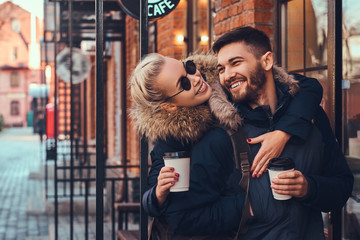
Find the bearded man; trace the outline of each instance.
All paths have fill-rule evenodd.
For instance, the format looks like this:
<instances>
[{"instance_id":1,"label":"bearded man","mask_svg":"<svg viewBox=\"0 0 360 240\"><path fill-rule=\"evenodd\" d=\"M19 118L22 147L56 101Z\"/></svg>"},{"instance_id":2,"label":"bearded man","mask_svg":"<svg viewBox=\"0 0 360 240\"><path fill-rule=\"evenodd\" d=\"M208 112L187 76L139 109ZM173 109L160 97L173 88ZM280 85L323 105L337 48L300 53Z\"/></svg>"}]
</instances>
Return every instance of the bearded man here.
<instances>
[{"instance_id":1,"label":"bearded man","mask_svg":"<svg viewBox=\"0 0 360 240\"><path fill-rule=\"evenodd\" d=\"M268 174L264 173L261 177L253 177L250 181L249 197L253 215L247 222L248 232L239 239L287 239L325 239L321 211L328 212L342 208L351 194L354 178L332 132L327 116L321 107L317 106L317 113L314 119L309 118L301 120L309 123L307 128L299 125L289 126L294 131L289 133L301 137L290 139L280 156L292 158L295 164L295 170L281 174L270 183ZM216 40L212 48L218 58L218 69L221 86L213 86L215 91L209 102L213 112L223 125L230 125L236 115L241 117L243 126L248 138L255 138L263 133L275 131L274 127L285 112L291 112L290 105L296 113L296 106L290 104L298 89L298 81L305 81L307 77L297 74L288 74L283 69L274 66L274 61L269 38L264 32L250 27L243 27L228 32ZM272 194L272 188L276 193L291 195L292 199L284 201L275 200ZM253 158L259 150L261 144L250 144ZM251 170L257 169L254 162Z\"/></svg>"}]
</instances>

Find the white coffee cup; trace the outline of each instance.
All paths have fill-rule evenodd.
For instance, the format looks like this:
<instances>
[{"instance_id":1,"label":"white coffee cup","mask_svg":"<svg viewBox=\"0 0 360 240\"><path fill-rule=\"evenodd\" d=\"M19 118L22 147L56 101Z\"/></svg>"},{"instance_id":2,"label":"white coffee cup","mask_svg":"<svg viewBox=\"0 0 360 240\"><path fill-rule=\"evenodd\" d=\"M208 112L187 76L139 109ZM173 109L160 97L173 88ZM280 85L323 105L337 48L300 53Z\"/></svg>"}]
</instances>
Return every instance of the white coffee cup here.
<instances>
[{"instance_id":1,"label":"white coffee cup","mask_svg":"<svg viewBox=\"0 0 360 240\"><path fill-rule=\"evenodd\" d=\"M189 190L190 168L190 153L186 151L180 151L176 152L166 152L163 157L165 166L173 167L175 172L179 174L179 180L170 188L170 192L178 192L187 191Z\"/></svg>"},{"instance_id":2,"label":"white coffee cup","mask_svg":"<svg viewBox=\"0 0 360 240\"><path fill-rule=\"evenodd\" d=\"M271 183L273 178L277 178L279 173L289 172L294 170L294 163L292 159L290 158L282 157L278 157L280 158L275 158L271 159L268 166L268 170L270 179L270 183ZM275 200L287 200L292 198L292 196L291 195L279 194L274 192L274 189L272 189L272 192Z\"/></svg>"}]
</instances>

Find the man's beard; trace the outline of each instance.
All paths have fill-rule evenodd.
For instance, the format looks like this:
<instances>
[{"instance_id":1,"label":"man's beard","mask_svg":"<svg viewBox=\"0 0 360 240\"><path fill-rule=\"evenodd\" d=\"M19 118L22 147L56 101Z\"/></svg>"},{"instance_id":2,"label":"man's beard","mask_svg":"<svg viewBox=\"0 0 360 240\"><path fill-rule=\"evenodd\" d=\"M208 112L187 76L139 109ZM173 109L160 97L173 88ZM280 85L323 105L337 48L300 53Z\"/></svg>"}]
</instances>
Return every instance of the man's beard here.
<instances>
[{"instance_id":1,"label":"man's beard","mask_svg":"<svg viewBox=\"0 0 360 240\"><path fill-rule=\"evenodd\" d=\"M232 101L237 103L246 102L250 103L253 102L257 102L258 96L259 98L260 91L263 87L266 81L266 77L260 63L257 63L257 65L254 71L250 72L250 81L247 81L247 87L246 85L245 91L240 92L230 92L231 94Z\"/></svg>"}]
</instances>

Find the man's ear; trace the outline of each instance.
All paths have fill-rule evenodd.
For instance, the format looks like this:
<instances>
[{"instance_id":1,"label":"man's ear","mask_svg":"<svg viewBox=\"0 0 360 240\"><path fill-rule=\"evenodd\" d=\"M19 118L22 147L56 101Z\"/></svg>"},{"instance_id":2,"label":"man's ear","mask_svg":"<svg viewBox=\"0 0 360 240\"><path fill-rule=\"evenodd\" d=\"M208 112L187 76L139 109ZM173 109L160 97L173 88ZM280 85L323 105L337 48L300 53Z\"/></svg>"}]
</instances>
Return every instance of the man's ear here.
<instances>
[{"instance_id":1,"label":"man's ear","mask_svg":"<svg viewBox=\"0 0 360 240\"><path fill-rule=\"evenodd\" d=\"M265 71L270 71L273 67L274 61L273 57L273 53L270 51L266 52L261 58L260 61L262 66Z\"/></svg>"},{"instance_id":2,"label":"man's ear","mask_svg":"<svg viewBox=\"0 0 360 240\"><path fill-rule=\"evenodd\" d=\"M165 103L161 103L160 106L163 110L170 112L176 111L178 108L178 106L173 103L169 102L163 102Z\"/></svg>"}]
</instances>

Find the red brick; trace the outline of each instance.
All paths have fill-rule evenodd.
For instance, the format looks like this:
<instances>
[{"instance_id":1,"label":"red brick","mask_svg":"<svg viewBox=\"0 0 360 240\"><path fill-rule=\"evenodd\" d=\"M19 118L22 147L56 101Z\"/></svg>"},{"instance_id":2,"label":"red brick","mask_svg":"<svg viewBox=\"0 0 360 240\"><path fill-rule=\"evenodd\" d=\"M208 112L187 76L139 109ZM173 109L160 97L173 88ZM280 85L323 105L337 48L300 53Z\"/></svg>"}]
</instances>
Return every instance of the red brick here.
<instances>
[{"instance_id":1,"label":"red brick","mask_svg":"<svg viewBox=\"0 0 360 240\"><path fill-rule=\"evenodd\" d=\"M243 11L252 10L256 9L255 8L255 6L256 0L245 0L241 3L243 3Z\"/></svg>"},{"instance_id":2,"label":"red brick","mask_svg":"<svg viewBox=\"0 0 360 240\"><path fill-rule=\"evenodd\" d=\"M237 5L233 5L229 8L228 12L230 13L227 15L231 16L234 16L238 14L238 6Z\"/></svg>"},{"instance_id":3,"label":"red brick","mask_svg":"<svg viewBox=\"0 0 360 240\"><path fill-rule=\"evenodd\" d=\"M228 6L232 3L232 0L222 0L222 8L224 8Z\"/></svg>"},{"instance_id":4,"label":"red brick","mask_svg":"<svg viewBox=\"0 0 360 240\"><path fill-rule=\"evenodd\" d=\"M271 21L272 17L272 12L255 12L255 22L258 23L269 23Z\"/></svg>"},{"instance_id":5,"label":"red brick","mask_svg":"<svg viewBox=\"0 0 360 240\"><path fill-rule=\"evenodd\" d=\"M223 33L222 29L222 25L220 24L216 24L214 27L214 32L216 36L218 36L222 34Z\"/></svg>"},{"instance_id":6,"label":"red brick","mask_svg":"<svg viewBox=\"0 0 360 240\"><path fill-rule=\"evenodd\" d=\"M228 18L229 17L229 13L228 9L226 9L220 13L221 15L220 21L221 19L221 21Z\"/></svg>"},{"instance_id":7,"label":"red brick","mask_svg":"<svg viewBox=\"0 0 360 240\"><path fill-rule=\"evenodd\" d=\"M255 1L255 5L254 5L256 9L267 9L269 10L273 8L273 4L272 1L268 0L262 0L260 1Z\"/></svg>"}]
</instances>

